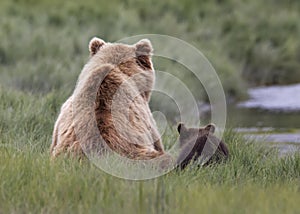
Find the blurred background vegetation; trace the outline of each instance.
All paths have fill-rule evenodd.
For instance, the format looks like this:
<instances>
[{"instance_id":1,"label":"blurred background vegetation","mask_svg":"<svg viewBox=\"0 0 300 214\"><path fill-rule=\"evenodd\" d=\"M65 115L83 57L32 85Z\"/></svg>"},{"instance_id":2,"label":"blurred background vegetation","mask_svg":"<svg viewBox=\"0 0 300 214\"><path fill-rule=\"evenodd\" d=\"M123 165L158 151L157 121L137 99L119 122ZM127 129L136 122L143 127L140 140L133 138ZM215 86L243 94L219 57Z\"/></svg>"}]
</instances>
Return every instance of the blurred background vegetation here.
<instances>
[{"instance_id":1,"label":"blurred background vegetation","mask_svg":"<svg viewBox=\"0 0 300 214\"><path fill-rule=\"evenodd\" d=\"M220 77L227 97L236 100L244 99L248 86L296 83L300 81L300 1L296 0L279 1L279 0L254 1L226 0L206 0L202 1L192 0L177 1L171 0L160 1L114 0L107 1L103 0L68 1L52 0L1 0L0 8L0 85L36 94L45 94L58 91L67 95L73 90L75 82L82 67L88 59L88 41L95 35L112 42L125 37L146 33L159 34L165 34L183 39L196 47L204 53L212 63Z\"/></svg>"}]
</instances>

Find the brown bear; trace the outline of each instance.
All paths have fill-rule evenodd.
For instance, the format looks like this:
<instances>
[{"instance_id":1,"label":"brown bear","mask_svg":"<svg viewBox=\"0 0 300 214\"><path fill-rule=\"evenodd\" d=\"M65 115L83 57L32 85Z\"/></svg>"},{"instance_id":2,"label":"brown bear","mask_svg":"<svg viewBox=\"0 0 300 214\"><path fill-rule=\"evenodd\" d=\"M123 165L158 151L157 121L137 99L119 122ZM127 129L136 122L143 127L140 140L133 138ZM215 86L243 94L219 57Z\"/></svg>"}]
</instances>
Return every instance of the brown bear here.
<instances>
[{"instance_id":1,"label":"brown bear","mask_svg":"<svg viewBox=\"0 0 300 214\"><path fill-rule=\"evenodd\" d=\"M177 166L181 169L185 169L191 162L196 162L200 165L207 165L214 162L219 162L226 159L229 155L228 148L224 142L213 135L215 131L215 125L211 124L208 125L203 128L188 128L182 123L180 123L177 128L180 135L179 140L180 152L179 156L177 160Z\"/></svg>"},{"instance_id":2,"label":"brown bear","mask_svg":"<svg viewBox=\"0 0 300 214\"><path fill-rule=\"evenodd\" d=\"M158 130L148 104L155 77L151 59L153 49L149 40L145 39L141 40L133 45L129 45L117 43L107 43L98 38L94 38L89 42L90 59L84 67L78 79L77 84L73 93L63 105L61 111L55 124L53 133L52 144L50 149L52 157L56 157L62 153L78 155L81 157L89 150L97 149L101 152L103 148L110 149L120 155L131 159L140 160L146 160L155 158L165 154Z\"/></svg>"}]
</instances>

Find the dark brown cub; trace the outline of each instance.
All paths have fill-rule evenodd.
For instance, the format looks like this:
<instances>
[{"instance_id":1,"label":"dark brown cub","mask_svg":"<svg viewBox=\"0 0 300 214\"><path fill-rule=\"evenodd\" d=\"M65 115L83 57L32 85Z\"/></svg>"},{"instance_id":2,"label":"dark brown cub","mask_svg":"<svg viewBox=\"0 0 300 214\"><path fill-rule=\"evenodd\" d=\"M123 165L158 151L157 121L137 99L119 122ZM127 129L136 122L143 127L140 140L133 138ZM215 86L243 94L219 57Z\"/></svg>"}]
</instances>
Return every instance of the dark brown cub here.
<instances>
[{"instance_id":1,"label":"dark brown cub","mask_svg":"<svg viewBox=\"0 0 300 214\"><path fill-rule=\"evenodd\" d=\"M229 156L229 152L227 147L225 143L221 140L214 136L215 126L216 125L210 124L202 128L188 128L182 123L180 123L177 128L180 135L180 152L179 156L177 160L177 166L181 169L186 168L190 163L195 162L200 165L207 165L216 162L220 162L224 160Z\"/></svg>"}]
</instances>

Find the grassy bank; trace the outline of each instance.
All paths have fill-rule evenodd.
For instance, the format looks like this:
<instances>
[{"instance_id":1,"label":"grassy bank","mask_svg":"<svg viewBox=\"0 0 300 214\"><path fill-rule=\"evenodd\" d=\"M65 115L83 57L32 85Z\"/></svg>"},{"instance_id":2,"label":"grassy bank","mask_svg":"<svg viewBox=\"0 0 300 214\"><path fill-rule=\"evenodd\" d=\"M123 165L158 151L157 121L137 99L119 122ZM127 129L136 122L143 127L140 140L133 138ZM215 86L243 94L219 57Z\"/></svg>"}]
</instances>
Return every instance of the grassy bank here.
<instances>
[{"instance_id":1,"label":"grassy bank","mask_svg":"<svg viewBox=\"0 0 300 214\"><path fill-rule=\"evenodd\" d=\"M61 100L66 99L64 94L54 93L43 96L28 94L6 90L2 88L0 92L0 134L0 213L22 213L26 212L41 213L100 213L124 212L129 213L193 213L197 212L210 213L241 213L297 213L299 208L300 168L300 158L299 154L292 157L278 158L276 151L265 148L259 144L247 143L239 136L229 131L225 134L224 139L228 143L231 155L227 163L200 169L190 168L182 173L174 171L156 179L137 182L120 179L107 174L87 162L80 163L70 160L58 160L54 163L50 163L48 151L50 145L52 128ZM165 142L175 137L166 137Z\"/></svg>"},{"instance_id":2,"label":"grassy bank","mask_svg":"<svg viewBox=\"0 0 300 214\"><path fill-rule=\"evenodd\" d=\"M260 164L254 161L254 166L248 166L245 161L231 159L228 164L198 171L193 170L182 173L173 172L154 180L138 182L122 180L106 174L93 166L66 161L60 161L50 165L48 155L5 151L1 150L1 181L0 212L5 213L100 213L194 213L297 213L299 209L299 174L294 174L295 170L299 170L299 159L276 161L271 164L265 164L260 170L253 167ZM294 171L292 177L290 169ZM275 166L276 162L280 167Z\"/></svg>"}]
</instances>

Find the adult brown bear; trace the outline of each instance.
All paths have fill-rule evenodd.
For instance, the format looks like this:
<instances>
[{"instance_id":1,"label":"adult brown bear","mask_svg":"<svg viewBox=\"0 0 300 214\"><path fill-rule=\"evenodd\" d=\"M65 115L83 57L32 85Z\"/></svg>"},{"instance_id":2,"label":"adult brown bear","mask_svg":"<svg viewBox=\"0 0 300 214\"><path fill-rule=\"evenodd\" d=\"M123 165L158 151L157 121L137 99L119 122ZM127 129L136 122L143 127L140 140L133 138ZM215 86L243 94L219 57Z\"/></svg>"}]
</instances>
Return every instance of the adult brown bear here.
<instances>
[{"instance_id":1,"label":"adult brown bear","mask_svg":"<svg viewBox=\"0 0 300 214\"><path fill-rule=\"evenodd\" d=\"M82 157L85 154L83 148L91 148L93 144L98 141L99 133L107 146L113 151L121 155L131 159L142 160L152 159L166 154L161 142L159 133L148 104L155 77L154 71L151 60L152 51L152 46L149 40L145 39L141 40L133 45L129 45L117 43L106 43L102 40L98 38L94 38L89 42L90 59L84 67L80 75L74 92L63 105L60 113L54 128L51 149L51 156L56 157L61 154L70 154ZM94 130L97 125L97 131Z\"/></svg>"}]
</instances>

